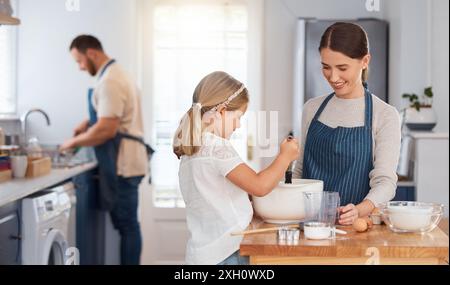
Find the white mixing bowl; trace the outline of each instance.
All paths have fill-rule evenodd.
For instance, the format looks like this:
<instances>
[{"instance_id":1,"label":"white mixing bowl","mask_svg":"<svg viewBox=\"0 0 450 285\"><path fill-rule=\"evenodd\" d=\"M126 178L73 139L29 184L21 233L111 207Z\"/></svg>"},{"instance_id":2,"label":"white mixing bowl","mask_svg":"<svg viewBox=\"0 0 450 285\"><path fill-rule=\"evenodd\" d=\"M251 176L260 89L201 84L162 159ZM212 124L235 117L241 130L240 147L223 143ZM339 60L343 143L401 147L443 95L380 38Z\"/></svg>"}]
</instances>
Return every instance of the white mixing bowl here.
<instances>
[{"instance_id":1,"label":"white mixing bowl","mask_svg":"<svg viewBox=\"0 0 450 285\"><path fill-rule=\"evenodd\" d=\"M391 230L395 232L408 233L408 232L419 233L430 232L439 224L444 212L444 207L442 204L434 203L415 202L405 201L394 201L381 204L379 207L384 222L388 225Z\"/></svg>"},{"instance_id":2,"label":"white mixing bowl","mask_svg":"<svg viewBox=\"0 0 450 285\"><path fill-rule=\"evenodd\" d=\"M303 197L305 192L323 192L323 181L304 179L293 179L293 184L286 184L282 182L270 193L264 197L253 197L253 204L255 212L268 223L278 224L300 222L305 218L305 213Z\"/></svg>"}]
</instances>

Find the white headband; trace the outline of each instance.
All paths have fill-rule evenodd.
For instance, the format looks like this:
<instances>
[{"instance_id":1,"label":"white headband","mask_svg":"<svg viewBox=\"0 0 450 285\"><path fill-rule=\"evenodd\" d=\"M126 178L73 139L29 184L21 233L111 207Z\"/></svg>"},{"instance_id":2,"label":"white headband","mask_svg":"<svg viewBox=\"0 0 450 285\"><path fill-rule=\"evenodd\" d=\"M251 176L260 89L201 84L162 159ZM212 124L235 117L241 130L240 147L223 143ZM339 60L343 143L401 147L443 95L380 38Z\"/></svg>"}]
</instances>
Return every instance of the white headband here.
<instances>
[{"instance_id":1,"label":"white headband","mask_svg":"<svg viewBox=\"0 0 450 285\"><path fill-rule=\"evenodd\" d=\"M219 104L214 107L209 111L207 112L216 112L219 108L221 106L228 106L229 103L241 94L244 90L246 88L244 84L242 84L242 85L239 90L238 90L234 93L224 102ZM200 103L194 103L193 106L193 108L198 110L202 108L202 104Z\"/></svg>"}]
</instances>

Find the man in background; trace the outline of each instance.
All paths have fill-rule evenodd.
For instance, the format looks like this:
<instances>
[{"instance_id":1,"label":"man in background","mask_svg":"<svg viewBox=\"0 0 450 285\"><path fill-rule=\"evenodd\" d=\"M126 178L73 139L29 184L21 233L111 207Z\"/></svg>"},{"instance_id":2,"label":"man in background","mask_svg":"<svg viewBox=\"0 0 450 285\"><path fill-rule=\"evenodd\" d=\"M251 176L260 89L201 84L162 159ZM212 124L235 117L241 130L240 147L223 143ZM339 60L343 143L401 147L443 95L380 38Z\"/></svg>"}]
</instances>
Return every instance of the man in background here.
<instances>
[{"instance_id":1,"label":"man in background","mask_svg":"<svg viewBox=\"0 0 450 285\"><path fill-rule=\"evenodd\" d=\"M82 71L88 72L92 76L97 78L95 88L88 90L89 113L90 117L82 122L74 129L74 137L66 141L60 149L65 150L85 146L94 146L99 168L99 181L100 203L101 208L109 211L115 228L119 231L121 238L121 265L134 265L139 264L142 245L140 226L138 220L138 187L148 168L148 159L146 146L143 140L143 124L141 110L141 105L138 88L115 60L110 58L104 51L102 45L98 39L90 35L81 35L74 39L70 46L70 52Z\"/></svg>"}]
</instances>

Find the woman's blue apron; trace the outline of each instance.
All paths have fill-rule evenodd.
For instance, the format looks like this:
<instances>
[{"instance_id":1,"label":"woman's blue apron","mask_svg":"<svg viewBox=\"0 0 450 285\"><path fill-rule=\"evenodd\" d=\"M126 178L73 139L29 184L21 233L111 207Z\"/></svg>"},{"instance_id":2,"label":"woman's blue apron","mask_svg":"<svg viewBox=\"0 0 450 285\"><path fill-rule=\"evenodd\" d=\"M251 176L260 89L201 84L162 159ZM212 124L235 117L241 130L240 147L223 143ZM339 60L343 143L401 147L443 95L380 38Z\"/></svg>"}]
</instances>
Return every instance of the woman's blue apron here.
<instances>
[{"instance_id":1,"label":"woman's blue apron","mask_svg":"<svg viewBox=\"0 0 450 285\"><path fill-rule=\"evenodd\" d=\"M369 173L373 168L372 145L373 147L372 134L372 119L373 107L372 96L368 89L365 89L365 121L364 126L351 128L342 127L332 128L320 122L319 119L321 114L329 102L335 94L329 95L321 105L314 117L309 128L306 140L305 147L303 165L303 178L308 179L316 179L324 181L324 191L328 191L339 192L342 205L346 205L351 203L356 205L362 202L370 191L369 178Z\"/></svg>"},{"instance_id":2,"label":"woman's blue apron","mask_svg":"<svg viewBox=\"0 0 450 285\"><path fill-rule=\"evenodd\" d=\"M145 143L142 138L137 137L127 134L118 132L115 137L100 145L94 147L95 152L98 163L99 187L99 206L101 210L113 210L116 201L117 189L118 185L117 164L116 166L120 144L122 139L128 139L138 141L144 145L150 158L152 153L154 152L152 148ZM97 113L92 102L92 98L95 90L91 87L88 91L89 123L90 127L98 122ZM110 60L100 73L99 78L100 79L111 65L115 63L115 60Z\"/></svg>"}]
</instances>

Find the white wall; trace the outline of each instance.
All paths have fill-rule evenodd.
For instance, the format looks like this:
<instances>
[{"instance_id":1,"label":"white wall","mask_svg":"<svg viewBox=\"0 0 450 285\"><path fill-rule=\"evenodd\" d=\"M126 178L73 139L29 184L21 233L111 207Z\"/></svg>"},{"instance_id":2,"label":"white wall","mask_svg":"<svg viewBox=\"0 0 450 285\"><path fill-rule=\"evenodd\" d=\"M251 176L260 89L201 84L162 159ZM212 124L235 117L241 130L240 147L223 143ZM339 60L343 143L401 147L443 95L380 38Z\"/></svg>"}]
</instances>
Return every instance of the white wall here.
<instances>
[{"instance_id":1,"label":"white wall","mask_svg":"<svg viewBox=\"0 0 450 285\"><path fill-rule=\"evenodd\" d=\"M445 0L392 0L385 2L385 17L390 23L390 86L389 90L391 103L399 109L409 104L400 97L404 93L410 93L423 94L424 87L433 86L435 95L434 106L438 116L438 125L434 131L449 132L449 101L448 84L449 73L448 68L449 52L449 2Z\"/></svg>"},{"instance_id":2,"label":"white wall","mask_svg":"<svg viewBox=\"0 0 450 285\"><path fill-rule=\"evenodd\" d=\"M435 131L449 132L449 69L448 65L449 61L449 0L432 0L431 7L431 16L432 20L431 25L432 32L431 37L431 83L434 89L435 96L434 103L434 107L437 112L438 118L438 124Z\"/></svg>"},{"instance_id":3,"label":"white wall","mask_svg":"<svg viewBox=\"0 0 450 285\"><path fill-rule=\"evenodd\" d=\"M106 51L128 70L131 74L136 74L136 26L135 16L136 12L134 0L81 0L80 12L67 12L65 5L66 0L20 0L18 10L22 23L19 27L18 50L18 109L20 114L30 108L37 107L44 109L49 115L52 121L51 127L47 127L44 120L38 114L30 116L30 134L37 134L41 141L47 143L59 143L71 135L73 127L80 121L87 116L87 89L94 81L87 73L79 71L68 50L71 40L79 34L88 33L97 36L102 42Z\"/></svg>"},{"instance_id":4,"label":"white wall","mask_svg":"<svg viewBox=\"0 0 450 285\"><path fill-rule=\"evenodd\" d=\"M386 2L385 17L390 23L390 77L389 75L390 86L389 90L390 102L392 104L400 109L408 105L406 101L401 98L402 93L413 93L421 94L425 88L431 83L428 35L429 25L428 4L428 0L396 0Z\"/></svg>"}]
</instances>

